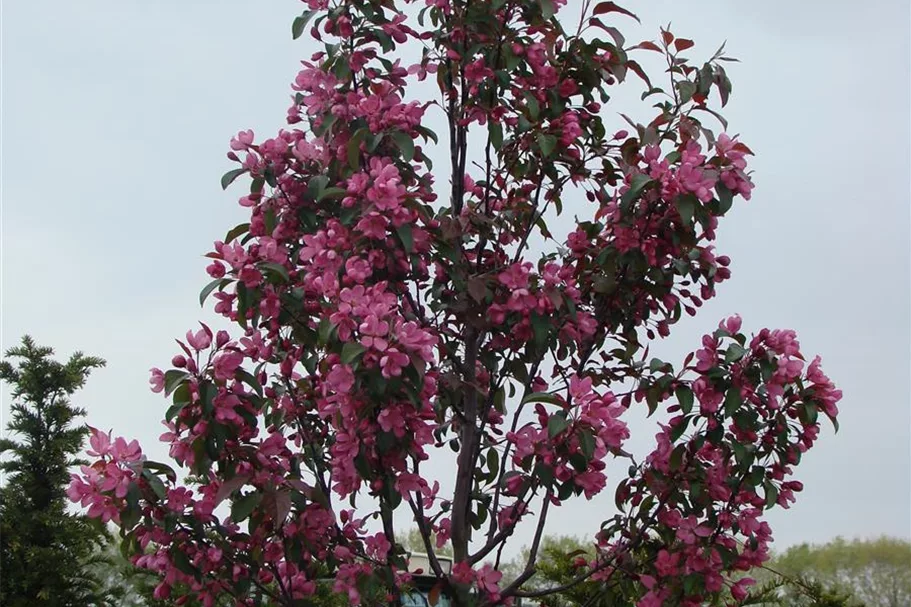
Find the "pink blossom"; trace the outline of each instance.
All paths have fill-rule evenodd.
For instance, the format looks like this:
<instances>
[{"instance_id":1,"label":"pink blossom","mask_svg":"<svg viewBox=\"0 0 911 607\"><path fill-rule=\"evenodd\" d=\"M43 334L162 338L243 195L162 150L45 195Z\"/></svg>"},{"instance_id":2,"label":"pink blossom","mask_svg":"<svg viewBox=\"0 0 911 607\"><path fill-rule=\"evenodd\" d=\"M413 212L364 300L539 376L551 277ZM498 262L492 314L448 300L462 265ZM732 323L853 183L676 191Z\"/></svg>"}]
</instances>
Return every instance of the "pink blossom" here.
<instances>
[{"instance_id":1,"label":"pink blossom","mask_svg":"<svg viewBox=\"0 0 911 607\"><path fill-rule=\"evenodd\" d=\"M578 85L574 80L570 79L564 79L560 84L558 88L558 92L561 97L567 98L571 97L575 95L579 89Z\"/></svg>"},{"instance_id":2,"label":"pink blossom","mask_svg":"<svg viewBox=\"0 0 911 607\"><path fill-rule=\"evenodd\" d=\"M719 328L723 328L729 333L733 335L739 333L742 324L742 320L739 315L735 314L721 322L719 325Z\"/></svg>"},{"instance_id":3,"label":"pink blossom","mask_svg":"<svg viewBox=\"0 0 911 607\"><path fill-rule=\"evenodd\" d=\"M658 553L655 565L656 570L661 577L670 577L678 574L679 566L680 554L676 553L670 553L666 550L662 549Z\"/></svg>"},{"instance_id":4,"label":"pink blossom","mask_svg":"<svg viewBox=\"0 0 911 607\"><path fill-rule=\"evenodd\" d=\"M350 392L354 384L355 380L354 374L352 370L348 365L339 364L332 367L327 377L327 385L330 390L337 394L346 394Z\"/></svg>"},{"instance_id":5,"label":"pink blossom","mask_svg":"<svg viewBox=\"0 0 911 607\"><path fill-rule=\"evenodd\" d=\"M410 359L407 355L394 348L388 348L384 353L380 360L380 364L382 371L382 375L387 378L401 376L402 369L410 364Z\"/></svg>"},{"instance_id":6,"label":"pink blossom","mask_svg":"<svg viewBox=\"0 0 911 607\"><path fill-rule=\"evenodd\" d=\"M366 260L352 257L347 260L345 266L346 275L352 279L355 283L363 283L372 274L372 269L370 265Z\"/></svg>"},{"instance_id":7,"label":"pink blossom","mask_svg":"<svg viewBox=\"0 0 911 607\"><path fill-rule=\"evenodd\" d=\"M363 216L357 224L356 228L369 238L377 240L384 240L387 232L387 227L389 223L388 219L379 213L375 212L371 212Z\"/></svg>"},{"instance_id":8,"label":"pink blossom","mask_svg":"<svg viewBox=\"0 0 911 607\"><path fill-rule=\"evenodd\" d=\"M413 473L401 473L396 477L395 484L396 490L403 495L410 493L420 493L422 486L427 483L418 475Z\"/></svg>"},{"instance_id":9,"label":"pink blossom","mask_svg":"<svg viewBox=\"0 0 911 607\"><path fill-rule=\"evenodd\" d=\"M452 568L451 579L457 583L468 585L473 583L476 578L475 572L467 562L463 561L458 561Z\"/></svg>"},{"instance_id":10,"label":"pink blossom","mask_svg":"<svg viewBox=\"0 0 911 607\"><path fill-rule=\"evenodd\" d=\"M371 161L371 169L370 174L374 181L372 186L367 190L367 198L379 211L393 210L399 207L404 199L406 192L405 188L401 185L401 178L395 165L373 157Z\"/></svg>"},{"instance_id":11,"label":"pink blossom","mask_svg":"<svg viewBox=\"0 0 911 607\"><path fill-rule=\"evenodd\" d=\"M242 363L244 359L244 355L240 352L232 350L222 353L214 359L214 375L216 380L226 381L234 378L235 373Z\"/></svg>"},{"instance_id":12,"label":"pink blossom","mask_svg":"<svg viewBox=\"0 0 911 607\"><path fill-rule=\"evenodd\" d=\"M498 278L501 283L511 290L526 289L528 285L530 269L533 265L529 262L511 264L508 268L499 274Z\"/></svg>"},{"instance_id":13,"label":"pink blossom","mask_svg":"<svg viewBox=\"0 0 911 607\"><path fill-rule=\"evenodd\" d=\"M709 537L712 533L712 529L706 525L699 524L698 520L693 514L681 520L676 534L678 539L687 544L691 545L695 543L698 537L704 538Z\"/></svg>"},{"instance_id":14,"label":"pink blossom","mask_svg":"<svg viewBox=\"0 0 911 607\"><path fill-rule=\"evenodd\" d=\"M359 330L362 335L360 342L365 348L373 348L381 352L388 348L388 342L384 337L388 334L389 328L389 323L378 318L376 314L369 314L359 326Z\"/></svg>"},{"instance_id":15,"label":"pink blossom","mask_svg":"<svg viewBox=\"0 0 911 607\"><path fill-rule=\"evenodd\" d=\"M590 500L601 492L606 487L606 477L602 472L594 470L588 470L584 472L576 474L573 479L575 484L583 490L586 499Z\"/></svg>"},{"instance_id":16,"label":"pink blossom","mask_svg":"<svg viewBox=\"0 0 911 607\"><path fill-rule=\"evenodd\" d=\"M706 334L702 339L703 348L696 352L697 365L696 370L703 372L707 371L716 365L716 361L718 342L712 337Z\"/></svg>"},{"instance_id":17,"label":"pink blossom","mask_svg":"<svg viewBox=\"0 0 911 607\"><path fill-rule=\"evenodd\" d=\"M149 382L152 392L159 393L163 391L165 387L165 381L164 372L157 368L150 369L151 375Z\"/></svg>"},{"instance_id":18,"label":"pink blossom","mask_svg":"<svg viewBox=\"0 0 911 607\"><path fill-rule=\"evenodd\" d=\"M191 330L186 333L186 339L191 348L197 351L197 352L208 348L211 343L212 335L211 331L204 324L202 328L194 334Z\"/></svg>"},{"instance_id":19,"label":"pink blossom","mask_svg":"<svg viewBox=\"0 0 911 607\"><path fill-rule=\"evenodd\" d=\"M404 438L407 429L405 417L402 414L401 406L392 405L384 408L379 414L377 418L377 422L384 431L393 433L398 438Z\"/></svg>"},{"instance_id":20,"label":"pink blossom","mask_svg":"<svg viewBox=\"0 0 911 607\"><path fill-rule=\"evenodd\" d=\"M485 79L493 76L493 70L486 66L484 58L479 58L465 66L464 73L465 78L470 82L476 84Z\"/></svg>"},{"instance_id":21,"label":"pink blossom","mask_svg":"<svg viewBox=\"0 0 911 607\"><path fill-rule=\"evenodd\" d=\"M367 553L374 558L380 561L385 561L389 551L391 549L391 545L384 533L380 532L365 538Z\"/></svg>"},{"instance_id":22,"label":"pink blossom","mask_svg":"<svg viewBox=\"0 0 911 607\"><path fill-rule=\"evenodd\" d=\"M192 491L183 487L168 488L167 497L167 508L173 512L177 513L181 513L192 503L193 495Z\"/></svg>"},{"instance_id":23,"label":"pink blossom","mask_svg":"<svg viewBox=\"0 0 911 607\"><path fill-rule=\"evenodd\" d=\"M499 599L499 583L502 577L502 573L494 569L490 564L486 563L476 572L477 585L480 591L488 595L489 599L495 601Z\"/></svg>"},{"instance_id":24,"label":"pink blossom","mask_svg":"<svg viewBox=\"0 0 911 607\"><path fill-rule=\"evenodd\" d=\"M140 461L143 457L141 448L137 440L133 439L128 443L123 437L117 437L110 446L110 455L114 461L125 463L130 463Z\"/></svg>"},{"instance_id":25,"label":"pink blossom","mask_svg":"<svg viewBox=\"0 0 911 607\"><path fill-rule=\"evenodd\" d=\"M637 607L661 607L664 605L664 601L661 596L661 594L655 591L649 591L636 603Z\"/></svg>"},{"instance_id":26,"label":"pink blossom","mask_svg":"<svg viewBox=\"0 0 911 607\"><path fill-rule=\"evenodd\" d=\"M112 446L110 433L105 433L100 431L93 427L89 426L90 432L90 444L91 448L85 452L90 456L95 457L105 457L111 453Z\"/></svg>"},{"instance_id":27,"label":"pink blossom","mask_svg":"<svg viewBox=\"0 0 911 607\"><path fill-rule=\"evenodd\" d=\"M244 130L246 131L241 131L231 140L230 144L231 150L239 151L248 149L252 144L254 138L254 134L252 130Z\"/></svg>"},{"instance_id":28,"label":"pink blossom","mask_svg":"<svg viewBox=\"0 0 911 607\"><path fill-rule=\"evenodd\" d=\"M438 341L436 337L429 332L423 329L416 323L412 321L406 322L397 322L395 329L396 340L405 348L418 354L427 362L433 361L433 347Z\"/></svg>"},{"instance_id":29,"label":"pink blossom","mask_svg":"<svg viewBox=\"0 0 911 607\"><path fill-rule=\"evenodd\" d=\"M733 598L738 601L743 601L749 594L748 587L755 584L755 580L751 578L743 578L732 585L730 591Z\"/></svg>"}]
</instances>

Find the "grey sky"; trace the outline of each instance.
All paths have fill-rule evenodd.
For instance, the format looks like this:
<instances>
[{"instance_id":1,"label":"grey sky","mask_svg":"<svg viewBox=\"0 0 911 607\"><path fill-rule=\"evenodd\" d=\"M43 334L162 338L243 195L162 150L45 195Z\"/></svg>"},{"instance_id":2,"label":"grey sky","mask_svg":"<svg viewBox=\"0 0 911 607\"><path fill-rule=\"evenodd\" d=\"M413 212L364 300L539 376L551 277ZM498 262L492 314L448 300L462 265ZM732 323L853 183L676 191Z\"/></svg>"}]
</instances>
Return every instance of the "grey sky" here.
<instances>
[{"instance_id":1,"label":"grey sky","mask_svg":"<svg viewBox=\"0 0 911 607\"><path fill-rule=\"evenodd\" d=\"M235 203L237 192L221 193L218 178L231 166L225 157L229 138L240 129L253 128L260 138L281 129L299 59L309 56L314 47L290 40L290 22L303 6L298 2L136 0L5 0L2 11L2 349L27 332L65 356L75 349L107 358L109 367L96 373L81 396L92 424L140 440L151 458L167 457L157 439L166 402L147 390L148 367L167 364L175 349L173 339L213 314L199 310L197 294L207 280L202 255L245 215ZM797 470L806 487L794 508L770 515L779 548L802 541L823 541L834 536L911 535L911 402L909 398L909 168L911 161L909 142L909 8L902 0L737 2L730 0L626 1L642 18L644 26L623 28L630 40L654 37L660 24L672 22L675 33L695 39L702 58L727 39L729 52L743 61L729 69L735 92L726 115L753 150L756 188L752 202L737 205L719 231L718 250L733 257L733 277L697 318L683 321L657 351L676 361L724 316L739 311L747 328L796 328L806 354L821 353L826 371L845 392L838 436L825 424L822 439ZM554 515L551 532L589 534L611 509L612 494L598 501L569 506ZM654 423L633 419L634 444L644 449L655 433ZM613 109L645 117L642 105L626 104Z\"/></svg>"}]
</instances>

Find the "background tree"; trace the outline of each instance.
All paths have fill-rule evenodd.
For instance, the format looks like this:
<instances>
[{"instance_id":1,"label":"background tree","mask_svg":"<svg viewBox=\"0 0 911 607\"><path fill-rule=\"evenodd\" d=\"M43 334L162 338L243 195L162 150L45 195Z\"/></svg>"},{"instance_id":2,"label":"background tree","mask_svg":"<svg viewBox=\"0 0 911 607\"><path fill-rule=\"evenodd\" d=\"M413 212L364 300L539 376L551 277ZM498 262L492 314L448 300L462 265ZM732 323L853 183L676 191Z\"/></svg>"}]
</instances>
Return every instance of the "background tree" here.
<instances>
[{"instance_id":1,"label":"background tree","mask_svg":"<svg viewBox=\"0 0 911 607\"><path fill-rule=\"evenodd\" d=\"M839 538L822 545L801 544L790 548L770 561L768 568L787 577L796 577L811 583L815 583L833 592L849 596L868 607L897 607L911 604L911 542L900 538L882 537L868 540L860 539L847 540ZM812 604L801 597L799 589L792 585L782 588L782 605L799 605Z\"/></svg>"},{"instance_id":2,"label":"background tree","mask_svg":"<svg viewBox=\"0 0 911 607\"><path fill-rule=\"evenodd\" d=\"M766 560L771 533L763 510L791 502L802 488L793 470L820 434L820 413L834 421L841 395L815 359L808 363L792 330L743 331L740 317L725 318L679 366L649 356L648 342L665 337L684 314L693 314L730 275L729 259L715 251L716 230L737 199L750 199L749 148L734 137L712 130L731 91L723 48L691 64L694 42L663 29L659 39L630 44L616 26L635 15L614 2L589 0L434 0L430 2L308 0L291 31L323 42L296 77L288 130L258 142L251 130L236 134L228 157L238 165L221 182L250 181L239 202L251 216L215 244L201 301L215 297L215 310L235 325L237 335L203 326L188 332L168 370L153 369L151 387L171 399L165 416L172 458L191 472L193 482L180 482L171 467L144 459L139 448L100 432L92 437L97 460L71 485L71 495L97 516L118 523L137 565L159 573L158 598L183 585L204 602L232 596L239 605L295 605L313 595L326 572L351 603L395 601L409 581L400 525L417 526L441 591L461 605L558 594L590 579L640 607L701 604L725 593L743 600L750 582L735 577ZM609 466L622 477L615 495L619 513L601 523L592 555L571 581L530 591L549 514L570 499L595 499L607 488ZM623 449L629 432L622 415L634 405L663 415L654 449L642 460ZM650 114L642 122L603 111L629 74L643 81ZM535 527L525 564L514 580L501 584L501 554L523 519ZM455 477L445 484L430 475L429 459L454 457ZM440 95L408 102L411 83L434 78ZM440 565L433 539L452 546L454 564L450 575ZM650 56L664 77L654 84L638 60ZM440 112L442 138L430 128L429 112Z\"/></svg>"},{"instance_id":3,"label":"background tree","mask_svg":"<svg viewBox=\"0 0 911 607\"><path fill-rule=\"evenodd\" d=\"M104 560L99 551L106 541L106 532L99 522L85 516L67 513L66 488L70 478L70 469L79 462L74 456L81 451L89 429L79 422L86 411L73 405L68 398L83 386L92 369L104 366L104 360L77 352L65 363L54 361L52 348L39 346L26 335L19 346L9 349L0 365L0 377L7 385L12 397L7 437L0 440L0 450L5 458L0 464L5 479L0 492L0 563L0 603L11 607L40 605L83 607L87 605L117 604L115 593L105 587L94 568Z\"/></svg>"},{"instance_id":4,"label":"background tree","mask_svg":"<svg viewBox=\"0 0 911 607\"><path fill-rule=\"evenodd\" d=\"M536 567L536 575L523 584L523 590L529 592L539 591L551 587L563 586L572 583L580 573L597 554L597 548L595 544L573 536L546 536L541 540ZM542 597L539 604L543 607L575 607L579 606L596 607L615 605L617 598L615 594L604 588L599 581L585 580L557 594ZM521 574L529 557L530 548L526 546L517 557L501 566L505 582L511 582Z\"/></svg>"},{"instance_id":5,"label":"background tree","mask_svg":"<svg viewBox=\"0 0 911 607\"><path fill-rule=\"evenodd\" d=\"M857 540L846 542L840 538L821 546L798 545L770 560L768 565L749 571L742 575L756 580L747 597L737 602L743 605L754 605L760 607L854 607L907 604L902 602L909 592L908 577L911 573L911 558L908 541L892 538L881 538L869 541ZM572 583L596 552L595 547L581 538L570 536L547 536L541 540L536 576L522 587L529 591ZM539 604L543 607L613 607L624 603L611 584L587 579L558 594L542 597ZM519 556L505 564L501 569L507 581L515 579L527 561L529 548L525 547Z\"/></svg>"},{"instance_id":6,"label":"background tree","mask_svg":"<svg viewBox=\"0 0 911 607\"><path fill-rule=\"evenodd\" d=\"M402 537L401 544L406 551L415 554L424 554L426 550L424 541L424 537L419 528L415 527L408 530L407 534ZM452 549L447 543L437 547L436 538L435 536L431 538L437 555L448 557L452 557Z\"/></svg>"}]
</instances>

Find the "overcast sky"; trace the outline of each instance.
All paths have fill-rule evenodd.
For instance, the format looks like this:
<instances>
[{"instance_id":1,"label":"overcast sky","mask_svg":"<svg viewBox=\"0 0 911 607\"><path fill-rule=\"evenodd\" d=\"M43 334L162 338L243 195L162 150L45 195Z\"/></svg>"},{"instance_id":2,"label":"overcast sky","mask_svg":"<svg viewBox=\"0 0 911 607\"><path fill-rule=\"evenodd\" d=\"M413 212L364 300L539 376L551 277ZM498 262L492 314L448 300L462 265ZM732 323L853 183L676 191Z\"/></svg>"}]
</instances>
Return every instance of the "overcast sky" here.
<instances>
[{"instance_id":1,"label":"overcast sky","mask_svg":"<svg viewBox=\"0 0 911 607\"><path fill-rule=\"evenodd\" d=\"M230 228L245 219L234 192L222 193L218 179L231 166L225 157L231 135L249 127L262 139L282 128L298 60L313 52L308 42L290 40L290 21L301 11L301 2L238 0L4 0L2 9L2 344L4 351L27 332L65 356L77 349L107 358L108 368L96 372L77 402L89 408L89 423L141 441L151 458L167 457L158 439L166 401L147 391L148 367L166 365L175 351L174 338L213 314L199 309L198 292L208 281L202 256ZM821 542L836 536L911 535L911 453L909 239L909 110L909 9L906 0L831 1L629 0L624 4L642 16L643 26L623 29L630 40L655 37L659 25L672 22L675 33L695 39L705 58L726 39L728 51L743 62L730 67L735 93L725 115L755 152L754 200L737 206L720 228L718 250L733 257L733 277L695 319L685 319L658 351L668 359L678 359L724 316L740 312L747 328L796 328L806 355L822 354L825 370L845 392L838 436L825 422L821 440L797 470L806 487L796 506L770 515L779 549L799 542ZM590 535L611 510L612 494L558 510L549 531ZM631 414L635 446L648 446L657 428ZM613 109L644 117L643 108L630 103Z\"/></svg>"}]
</instances>

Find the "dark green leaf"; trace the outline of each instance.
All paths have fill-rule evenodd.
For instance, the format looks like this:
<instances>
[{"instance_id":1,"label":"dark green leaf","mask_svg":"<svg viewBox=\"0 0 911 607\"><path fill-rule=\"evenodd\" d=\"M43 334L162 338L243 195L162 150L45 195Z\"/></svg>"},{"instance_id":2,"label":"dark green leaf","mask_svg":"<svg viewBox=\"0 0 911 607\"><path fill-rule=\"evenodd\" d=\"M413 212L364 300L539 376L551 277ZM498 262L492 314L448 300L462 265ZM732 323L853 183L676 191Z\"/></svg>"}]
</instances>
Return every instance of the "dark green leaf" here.
<instances>
[{"instance_id":1,"label":"dark green leaf","mask_svg":"<svg viewBox=\"0 0 911 607\"><path fill-rule=\"evenodd\" d=\"M669 465L671 470L675 471L679 470L682 464L684 454L686 450L686 444L680 444L673 450L669 459Z\"/></svg>"},{"instance_id":2,"label":"dark green leaf","mask_svg":"<svg viewBox=\"0 0 911 607\"><path fill-rule=\"evenodd\" d=\"M501 124L493 120L489 120L489 140L494 149L498 151L501 149L503 142L503 129Z\"/></svg>"},{"instance_id":3,"label":"dark green leaf","mask_svg":"<svg viewBox=\"0 0 911 607\"><path fill-rule=\"evenodd\" d=\"M678 90L680 94L680 103L686 103L690 101L696 92L696 84L692 82L688 81L680 81L677 85Z\"/></svg>"},{"instance_id":4,"label":"dark green leaf","mask_svg":"<svg viewBox=\"0 0 911 607\"><path fill-rule=\"evenodd\" d=\"M176 568L183 573L188 575L195 576L197 575L197 571L189 559L186 553L182 549L174 548L170 552L170 557L171 561Z\"/></svg>"},{"instance_id":5,"label":"dark green leaf","mask_svg":"<svg viewBox=\"0 0 911 607\"><path fill-rule=\"evenodd\" d=\"M344 198L348 193L346 189L337 187L329 187L324 189L320 196L320 200L329 199L335 199Z\"/></svg>"},{"instance_id":6,"label":"dark green leaf","mask_svg":"<svg viewBox=\"0 0 911 607\"><path fill-rule=\"evenodd\" d=\"M216 279L207 284L200 293L199 298L200 305L202 306L209 295L217 288L220 290L230 283L230 279Z\"/></svg>"},{"instance_id":7,"label":"dark green leaf","mask_svg":"<svg viewBox=\"0 0 911 607\"><path fill-rule=\"evenodd\" d=\"M818 418L818 407L812 402L803 402L798 409L798 414L800 419L804 424L811 425L816 423Z\"/></svg>"},{"instance_id":8,"label":"dark green leaf","mask_svg":"<svg viewBox=\"0 0 911 607\"><path fill-rule=\"evenodd\" d=\"M718 214L723 215L730 209L733 203L733 193L720 179L716 184L715 188L718 196L719 205Z\"/></svg>"},{"instance_id":9,"label":"dark green leaf","mask_svg":"<svg viewBox=\"0 0 911 607\"><path fill-rule=\"evenodd\" d=\"M366 126L357 130L352 136L347 145L347 158L350 168L357 170L360 166L360 155L361 153L360 146L370 131Z\"/></svg>"},{"instance_id":10,"label":"dark green leaf","mask_svg":"<svg viewBox=\"0 0 911 607\"><path fill-rule=\"evenodd\" d=\"M522 399L522 403L535 402L543 402L555 405L561 405L562 403L561 399L554 394L539 392L535 392L526 396Z\"/></svg>"},{"instance_id":11,"label":"dark green leaf","mask_svg":"<svg viewBox=\"0 0 911 607\"><path fill-rule=\"evenodd\" d=\"M645 188L654 181L647 175L643 174L636 174L631 179L629 189L621 196L621 203L627 205L637 198Z\"/></svg>"},{"instance_id":12,"label":"dark green leaf","mask_svg":"<svg viewBox=\"0 0 911 607\"><path fill-rule=\"evenodd\" d=\"M170 481L175 482L176 480L176 472L169 466L162 463L149 460L143 462L143 470L149 470L156 473L163 473Z\"/></svg>"},{"instance_id":13,"label":"dark green leaf","mask_svg":"<svg viewBox=\"0 0 911 607\"><path fill-rule=\"evenodd\" d=\"M693 225L693 219L696 209L697 199L692 196L684 195L682 196L678 196L675 202L677 210L685 226L690 227Z\"/></svg>"},{"instance_id":14,"label":"dark green leaf","mask_svg":"<svg viewBox=\"0 0 911 607\"><path fill-rule=\"evenodd\" d=\"M261 194L263 190L265 182L265 178L261 176L259 176L252 178L250 190L251 194Z\"/></svg>"},{"instance_id":15,"label":"dark green leaf","mask_svg":"<svg viewBox=\"0 0 911 607\"><path fill-rule=\"evenodd\" d=\"M590 431L586 429L581 431L579 434L580 448L583 455L589 460L593 458L596 442L594 437Z\"/></svg>"},{"instance_id":16,"label":"dark green leaf","mask_svg":"<svg viewBox=\"0 0 911 607\"><path fill-rule=\"evenodd\" d=\"M525 94L524 99L525 97L526 104L529 111L529 116L532 121L537 121L539 117L540 111L540 106L537 99L534 94L529 92Z\"/></svg>"},{"instance_id":17,"label":"dark green leaf","mask_svg":"<svg viewBox=\"0 0 911 607\"><path fill-rule=\"evenodd\" d=\"M412 227L410 223L405 223L395 229L407 253L412 253L414 250L414 243L412 231Z\"/></svg>"},{"instance_id":18,"label":"dark green leaf","mask_svg":"<svg viewBox=\"0 0 911 607\"><path fill-rule=\"evenodd\" d=\"M175 390L177 386L185 380L188 376L188 372L173 369L166 372L164 377L165 383L165 395L168 396Z\"/></svg>"},{"instance_id":19,"label":"dark green leaf","mask_svg":"<svg viewBox=\"0 0 911 607\"><path fill-rule=\"evenodd\" d=\"M202 381L199 385L200 400L202 401L202 406L204 413L209 414L214 413L214 399L218 393L218 388L210 381Z\"/></svg>"},{"instance_id":20,"label":"dark green leaf","mask_svg":"<svg viewBox=\"0 0 911 607\"><path fill-rule=\"evenodd\" d=\"M725 362L730 363L738 361L749 351L738 344L734 343L728 347L725 356Z\"/></svg>"},{"instance_id":21,"label":"dark green leaf","mask_svg":"<svg viewBox=\"0 0 911 607\"><path fill-rule=\"evenodd\" d=\"M249 372L242 368L238 368L235 373L236 377L249 387L261 397L263 396L263 388L259 381Z\"/></svg>"},{"instance_id":22,"label":"dark green leaf","mask_svg":"<svg viewBox=\"0 0 911 607\"><path fill-rule=\"evenodd\" d=\"M557 138L553 135L538 133L536 140L543 156L547 157L551 156L557 145Z\"/></svg>"},{"instance_id":23,"label":"dark green leaf","mask_svg":"<svg viewBox=\"0 0 911 607\"><path fill-rule=\"evenodd\" d=\"M167 494L164 486L161 480L153 473L149 470L143 470L142 475L148 483L155 494L159 499L165 499Z\"/></svg>"},{"instance_id":24,"label":"dark green leaf","mask_svg":"<svg viewBox=\"0 0 911 607\"><path fill-rule=\"evenodd\" d=\"M550 20L554 16L555 12L555 6L553 0L541 0L541 10L542 16L544 20Z\"/></svg>"},{"instance_id":25,"label":"dark green leaf","mask_svg":"<svg viewBox=\"0 0 911 607\"><path fill-rule=\"evenodd\" d=\"M691 412L694 402L694 396L692 390L686 386L679 386L674 392L684 414L688 414Z\"/></svg>"},{"instance_id":26,"label":"dark green leaf","mask_svg":"<svg viewBox=\"0 0 911 607\"><path fill-rule=\"evenodd\" d=\"M325 175L317 175L308 181L308 193L313 199L317 201L321 200L323 194L329 182L329 178Z\"/></svg>"},{"instance_id":27,"label":"dark green leaf","mask_svg":"<svg viewBox=\"0 0 911 607\"><path fill-rule=\"evenodd\" d=\"M275 263L260 263L260 268L266 271L277 275L282 278L283 282L290 282L290 276L288 270L283 266L279 264Z\"/></svg>"},{"instance_id":28,"label":"dark green leaf","mask_svg":"<svg viewBox=\"0 0 911 607\"><path fill-rule=\"evenodd\" d=\"M671 432L670 437L671 442L676 442L685 432L691 419L691 416L684 416L680 422L672 428Z\"/></svg>"},{"instance_id":29,"label":"dark green leaf","mask_svg":"<svg viewBox=\"0 0 911 607\"><path fill-rule=\"evenodd\" d=\"M121 528L127 530L131 529L137 525L142 515L142 511L139 502L141 498L141 494L138 486L135 482L131 482L127 491L125 508L120 512L120 524Z\"/></svg>"},{"instance_id":30,"label":"dark green leaf","mask_svg":"<svg viewBox=\"0 0 911 607\"><path fill-rule=\"evenodd\" d=\"M779 488L772 482L767 480L762 484L765 490L766 500L766 508L770 508L774 506L777 502L779 495Z\"/></svg>"},{"instance_id":31,"label":"dark green leaf","mask_svg":"<svg viewBox=\"0 0 911 607\"><path fill-rule=\"evenodd\" d=\"M553 484L555 479L553 470L549 465L539 463L534 470L534 475L540 484L545 487L551 487Z\"/></svg>"},{"instance_id":32,"label":"dark green leaf","mask_svg":"<svg viewBox=\"0 0 911 607\"><path fill-rule=\"evenodd\" d=\"M489 471L487 477L489 482L495 481L499 473L499 452L492 448L487 453L487 463Z\"/></svg>"},{"instance_id":33,"label":"dark green leaf","mask_svg":"<svg viewBox=\"0 0 911 607\"><path fill-rule=\"evenodd\" d=\"M229 243L249 231L250 223L241 223L230 230L226 235L224 241L225 243Z\"/></svg>"},{"instance_id":34,"label":"dark green leaf","mask_svg":"<svg viewBox=\"0 0 911 607\"><path fill-rule=\"evenodd\" d=\"M415 147L414 141L410 135L404 132L398 131L392 134L393 139L396 143L402 153L403 158L406 162L410 162L414 159Z\"/></svg>"},{"instance_id":35,"label":"dark green leaf","mask_svg":"<svg viewBox=\"0 0 911 607\"><path fill-rule=\"evenodd\" d=\"M726 393L723 406L725 415L730 417L738 410L742 403L742 399L739 386L734 385L729 388Z\"/></svg>"},{"instance_id":36,"label":"dark green leaf","mask_svg":"<svg viewBox=\"0 0 911 607\"><path fill-rule=\"evenodd\" d=\"M222 176L221 181L221 186L225 191L229 185L235 181L237 177L247 172L247 169L242 168L240 169L236 169L229 171Z\"/></svg>"},{"instance_id":37,"label":"dark green leaf","mask_svg":"<svg viewBox=\"0 0 911 607\"><path fill-rule=\"evenodd\" d=\"M320 320L317 333L318 337L318 345L323 346L328 344L332 334L333 330L335 327L327 317L325 317Z\"/></svg>"},{"instance_id":38,"label":"dark green leaf","mask_svg":"<svg viewBox=\"0 0 911 607\"><path fill-rule=\"evenodd\" d=\"M569 423L565 416L561 413L557 413L550 417L547 424L548 434L551 439L555 437L568 428Z\"/></svg>"},{"instance_id":39,"label":"dark green leaf","mask_svg":"<svg viewBox=\"0 0 911 607\"><path fill-rule=\"evenodd\" d=\"M233 502L231 508L231 519L235 522L240 522L247 519L253 511L259 504L263 497L261 491L255 490Z\"/></svg>"},{"instance_id":40,"label":"dark green leaf","mask_svg":"<svg viewBox=\"0 0 911 607\"><path fill-rule=\"evenodd\" d=\"M302 34L307 24L316 12L313 10L303 11L301 15L294 19L292 26L292 36L296 41Z\"/></svg>"},{"instance_id":41,"label":"dark green leaf","mask_svg":"<svg viewBox=\"0 0 911 607\"><path fill-rule=\"evenodd\" d=\"M531 321L534 334L534 342L536 347L540 350L547 344L551 328L548 319L533 313L531 317Z\"/></svg>"},{"instance_id":42,"label":"dark green leaf","mask_svg":"<svg viewBox=\"0 0 911 607\"><path fill-rule=\"evenodd\" d=\"M356 360L366 349L364 346L357 342L346 342L343 346L341 354L341 362L344 364L350 364Z\"/></svg>"}]
</instances>

